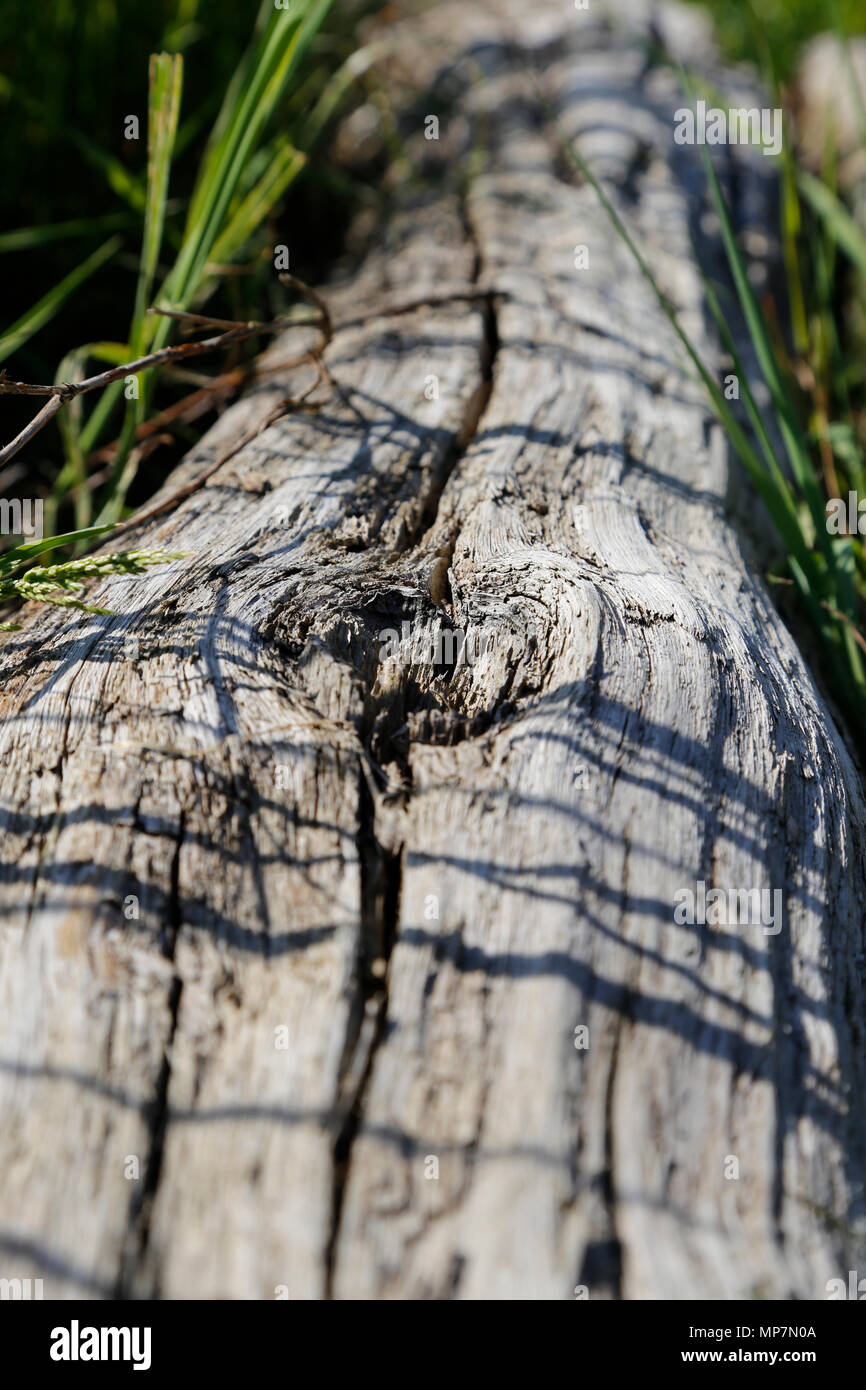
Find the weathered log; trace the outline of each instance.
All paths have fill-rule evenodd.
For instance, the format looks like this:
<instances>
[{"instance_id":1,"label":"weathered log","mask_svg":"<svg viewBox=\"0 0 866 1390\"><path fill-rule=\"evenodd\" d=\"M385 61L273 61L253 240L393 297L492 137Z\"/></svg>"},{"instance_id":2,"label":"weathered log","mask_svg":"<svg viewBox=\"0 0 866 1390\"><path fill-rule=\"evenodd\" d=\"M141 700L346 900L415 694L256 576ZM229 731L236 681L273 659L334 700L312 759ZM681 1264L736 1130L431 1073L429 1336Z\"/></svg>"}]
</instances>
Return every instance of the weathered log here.
<instances>
[{"instance_id":1,"label":"weathered log","mask_svg":"<svg viewBox=\"0 0 866 1390\"><path fill-rule=\"evenodd\" d=\"M866 1140L863 1016L864 803L859 779L821 695L745 553L729 513L726 449L652 294L610 229L591 189L575 181L525 66L532 66L565 131L578 137L702 350L723 369L709 330L690 232L709 259L718 251L701 215L699 159L671 141L678 80L657 51L706 64L706 32L689 11L616 4L616 24L556 2L440 5L391 31L396 63L423 94L405 117L407 141L427 178L398 194L358 272L326 291L338 329L324 360L339 385L319 412L275 423L140 541L185 550L185 558L140 580L108 580L94 594L116 617L37 612L0 653L2 796L0 895L0 1275L44 1278L46 1297L573 1298L825 1297L825 1284L862 1260L862 1179ZM676 896L699 885L782 892L781 927L675 921ZM227 413L181 466L187 478L309 379L302 369L264 383ZM771 164L754 150L716 150L742 227L766 224ZM441 301L405 314L388 310L425 294ZM450 652L447 632L466 634L469 655ZM421 134L428 113L440 115L440 141ZM446 290L485 298L441 303Z\"/></svg>"}]
</instances>

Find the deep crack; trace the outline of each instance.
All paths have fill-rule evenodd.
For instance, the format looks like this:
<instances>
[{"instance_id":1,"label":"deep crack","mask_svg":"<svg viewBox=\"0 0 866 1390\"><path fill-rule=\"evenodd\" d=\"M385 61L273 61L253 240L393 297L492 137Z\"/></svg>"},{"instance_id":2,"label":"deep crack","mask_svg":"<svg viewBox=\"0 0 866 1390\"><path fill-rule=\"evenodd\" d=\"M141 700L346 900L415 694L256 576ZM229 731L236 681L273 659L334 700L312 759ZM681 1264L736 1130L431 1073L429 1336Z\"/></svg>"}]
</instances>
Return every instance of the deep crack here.
<instances>
[{"instance_id":1,"label":"deep crack","mask_svg":"<svg viewBox=\"0 0 866 1390\"><path fill-rule=\"evenodd\" d=\"M388 1005L388 967L398 927L402 881L402 851L390 852L378 841L375 831L375 803L362 769L359 775L359 829L357 839L361 879L361 930L357 968L358 976L355 1015L344 1053L337 1133L334 1144L331 1223L326 1253L326 1298L332 1299L335 1262L352 1149L361 1125L364 1099L378 1048L385 1035Z\"/></svg>"},{"instance_id":2,"label":"deep crack","mask_svg":"<svg viewBox=\"0 0 866 1390\"><path fill-rule=\"evenodd\" d=\"M441 498L460 461L464 457L477 435L492 393L496 360L500 344L496 302L502 295L491 289L481 301L483 333L481 346L480 381L468 403L463 421L444 457L438 476L427 497L417 531L409 544L418 549L438 519ZM466 237L474 249L471 286L479 289L483 270L483 260L477 234L469 215L465 196L461 204L462 221ZM449 547L452 554L457 537L450 537Z\"/></svg>"},{"instance_id":3,"label":"deep crack","mask_svg":"<svg viewBox=\"0 0 866 1390\"><path fill-rule=\"evenodd\" d=\"M177 1030L183 981L176 972L172 978L168 999L169 1026L153 1100L147 1108L147 1121L149 1128L149 1146L140 1188L134 1191L130 1205L127 1234L122 1253L115 1298L123 1300L133 1298L137 1274L143 1267L149 1246L151 1218L161 1173L169 1114L168 1099L172 1066L172 1050ZM186 822L185 812L180 809L175 850L171 866L168 917L163 937L163 956L173 963L182 917L180 902L180 855L185 836ZM158 1287L154 1287L150 1296L156 1300L159 1296Z\"/></svg>"}]
</instances>

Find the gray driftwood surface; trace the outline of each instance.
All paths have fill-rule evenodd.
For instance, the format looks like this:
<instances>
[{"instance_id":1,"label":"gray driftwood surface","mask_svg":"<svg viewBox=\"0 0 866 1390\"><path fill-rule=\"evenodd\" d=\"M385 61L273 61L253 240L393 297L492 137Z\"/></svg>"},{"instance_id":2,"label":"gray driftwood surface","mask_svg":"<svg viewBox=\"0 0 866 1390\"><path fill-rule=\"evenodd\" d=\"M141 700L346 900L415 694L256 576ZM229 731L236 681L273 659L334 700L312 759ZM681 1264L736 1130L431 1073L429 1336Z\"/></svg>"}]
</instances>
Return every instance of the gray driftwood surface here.
<instances>
[{"instance_id":1,"label":"gray driftwood surface","mask_svg":"<svg viewBox=\"0 0 866 1390\"><path fill-rule=\"evenodd\" d=\"M524 68L530 62L564 129L578 137L691 332L724 373L706 317L691 233L710 261L719 252L696 200L702 186L697 151L672 144L677 79L642 40L696 64L708 59L706 32L692 11L617 4L615 27L560 0L448 4L383 31L394 53L385 67L422 180L397 188L358 271L326 291L339 328L325 358L344 394L268 428L193 496L134 540L186 551L186 557L139 580L111 580L92 592L116 617L35 611L0 653L0 1108L0 1277L43 1277L46 1297L571 1299L582 1285L592 1298L824 1298L826 1281L863 1265L864 1061L864 799L844 743L731 520L727 452L650 291L569 165ZM697 883L783 890L783 930L674 923L674 894ZM716 150L741 225L759 241L774 199L772 162L752 150ZM174 476L188 476L310 378L303 368L263 384L225 414ZM429 641L450 628L487 642L477 662L434 661ZM405 298L475 290L489 296L388 315ZM382 633L406 623L405 641L389 653ZM440 141L422 138L429 113L440 116ZM589 247L589 269L574 269L574 246Z\"/></svg>"}]
</instances>

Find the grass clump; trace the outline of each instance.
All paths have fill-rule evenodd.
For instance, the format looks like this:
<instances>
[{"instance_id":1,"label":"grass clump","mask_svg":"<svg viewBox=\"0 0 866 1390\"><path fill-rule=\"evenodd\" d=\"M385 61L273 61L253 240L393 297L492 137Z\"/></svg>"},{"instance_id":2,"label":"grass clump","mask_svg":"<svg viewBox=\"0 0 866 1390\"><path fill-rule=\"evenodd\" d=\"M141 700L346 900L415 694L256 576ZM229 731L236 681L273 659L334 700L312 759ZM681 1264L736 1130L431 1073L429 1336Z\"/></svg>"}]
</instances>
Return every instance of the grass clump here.
<instances>
[{"instance_id":1,"label":"grass clump","mask_svg":"<svg viewBox=\"0 0 866 1390\"><path fill-rule=\"evenodd\" d=\"M20 545L9 550L0 559L0 604L22 601L34 601L106 616L113 610L86 604L81 597L86 580L118 575L140 575L152 567L182 558L182 554L153 548L71 558L52 565L32 564L33 558L50 550L102 534L111 527L91 528L90 536L78 532ZM0 623L0 631L19 631L19 625L11 621Z\"/></svg>"},{"instance_id":2,"label":"grass clump","mask_svg":"<svg viewBox=\"0 0 866 1390\"><path fill-rule=\"evenodd\" d=\"M333 0L294 0L285 8L266 0L251 8L226 0L158 0L144 8L134 0L100 0L99 6L54 5L45 13L25 0L8 0L0 17L0 101L21 138L6 141L4 161L5 205L17 207L24 225L0 233L0 256L13 303L33 279L40 291L10 315L14 322L0 334L0 360L13 381L78 382L99 371L156 353L178 336L178 318L217 297L230 321L277 319L285 299L274 270L274 244L290 240L279 226L280 209L298 179L318 172L310 158L367 63L353 40L355 21L373 7L372 0L345 0L336 19ZM78 556L160 486L169 466L140 468L171 430L180 450L197 438L197 421L227 399L223 388L201 407L210 379L171 359L136 376L109 382L98 395L74 398L40 438L40 454L0 469L0 493L13 486L44 498L46 528L53 533L70 516L61 543ZM29 547L15 547L14 579L0 566L0 599L39 597L65 606L84 607L74 588L91 574L84 566L18 573ZM7 394L2 444L20 432L27 402ZM86 325L88 340L51 358L69 323ZM110 557L117 572L139 573L144 551ZM135 111L147 146L123 136ZM229 364L237 370L247 349L234 343ZM45 278L59 266L63 270L46 291ZM113 325L94 336L92 322Z\"/></svg>"},{"instance_id":3,"label":"grass clump","mask_svg":"<svg viewBox=\"0 0 866 1390\"><path fill-rule=\"evenodd\" d=\"M751 284L728 205L706 146L701 148L709 195L718 219L736 299L766 390L767 407L758 405L756 384L750 382L729 328L723 289L704 275L705 295L739 380L745 419L726 399L711 368L702 359L614 205L573 141L561 135L570 159L597 196L614 229L655 294L734 449L768 510L784 549L787 573L769 579L793 586L824 652L823 672L862 752L866 749L866 552L861 534L829 523L851 490L866 501L866 374L846 360L846 303L866 289L866 237L837 191L832 148L819 178L797 166L788 131L780 160L781 221L788 302L778 305L768 293L760 301ZM854 74L840 29L840 74ZM687 98L694 99L696 82L682 73ZM772 90L776 75L769 66L764 74ZM782 105L781 89L775 85L775 100Z\"/></svg>"}]
</instances>

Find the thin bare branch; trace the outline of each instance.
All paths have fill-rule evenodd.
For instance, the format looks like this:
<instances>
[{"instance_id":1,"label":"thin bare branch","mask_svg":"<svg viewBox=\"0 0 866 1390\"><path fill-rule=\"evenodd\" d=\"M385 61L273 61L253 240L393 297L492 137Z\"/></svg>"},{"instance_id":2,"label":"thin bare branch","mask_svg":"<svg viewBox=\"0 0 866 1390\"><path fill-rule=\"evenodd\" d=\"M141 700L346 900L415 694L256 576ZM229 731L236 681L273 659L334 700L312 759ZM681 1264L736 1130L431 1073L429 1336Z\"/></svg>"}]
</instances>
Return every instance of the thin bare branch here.
<instances>
[{"instance_id":1,"label":"thin bare branch","mask_svg":"<svg viewBox=\"0 0 866 1390\"><path fill-rule=\"evenodd\" d=\"M188 312L155 307L150 311L190 325L220 329L215 336L169 346L76 382L45 384L12 381L0 372L0 394L47 396L49 400L22 431L0 451L0 465L7 463L40 432L69 400L154 367L218 350L258 335L279 333L292 328L317 327L321 334L321 342L295 357L257 369L262 376L288 370L308 362L319 362L335 331L358 326L376 319L408 313L420 308L461 301L490 300L496 292L489 289L473 289L446 291L407 300L334 324L327 303L317 292L294 276L284 273L279 276L281 283L305 297L317 311L319 316L304 322L284 316L270 322L236 322ZM212 392L221 393L223 384L233 373L214 378L214 386L193 394L196 400ZM333 378L326 372L327 379L357 413ZM165 411L157 420L163 424L171 415ZM143 426L140 435L152 432Z\"/></svg>"},{"instance_id":2,"label":"thin bare branch","mask_svg":"<svg viewBox=\"0 0 866 1390\"><path fill-rule=\"evenodd\" d=\"M157 309L170 317L199 324L220 325L225 330L212 337L166 347L77 382L56 383L49 385L13 381L0 374L0 394L48 396L49 401L19 435L0 451L0 466L15 456L58 412L69 400L159 365L218 350L257 335L281 332L292 326L300 326L282 318L266 323L250 322L236 323L178 311ZM320 319L312 321L322 334L322 342L300 357L299 362L322 352L332 336L330 312L322 299L294 276L280 276L284 283L309 299L319 311Z\"/></svg>"},{"instance_id":3,"label":"thin bare branch","mask_svg":"<svg viewBox=\"0 0 866 1390\"><path fill-rule=\"evenodd\" d=\"M317 352L322 353L333 337L333 327L329 309L323 298L313 289L297 278L287 273L281 273L278 278L283 285L296 291L304 297L319 311L320 319L317 325L321 330L324 340L318 345Z\"/></svg>"},{"instance_id":4,"label":"thin bare branch","mask_svg":"<svg viewBox=\"0 0 866 1390\"><path fill-rule=\"evenodd\" d=\"M148 314L170 318L189 326L190 332L195 326L220 329L222 331L230 331L241 326L240 321L232 321L220 319L187 311L181 311L155 306L148 309ZM249 321L246 326L251 328L260 326L254 321Z\"/></svg>"}]
</instances>

